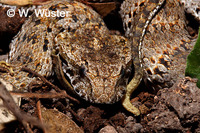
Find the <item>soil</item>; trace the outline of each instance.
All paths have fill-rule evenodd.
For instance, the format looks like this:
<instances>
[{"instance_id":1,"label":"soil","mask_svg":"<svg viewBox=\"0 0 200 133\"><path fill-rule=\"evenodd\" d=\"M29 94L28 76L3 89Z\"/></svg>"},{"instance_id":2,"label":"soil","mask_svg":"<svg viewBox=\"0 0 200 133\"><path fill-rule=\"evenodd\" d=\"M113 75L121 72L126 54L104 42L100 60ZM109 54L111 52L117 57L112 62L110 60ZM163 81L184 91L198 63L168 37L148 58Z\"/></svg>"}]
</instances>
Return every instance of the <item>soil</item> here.
<instances>
[{"instance_id":1,"label":"soil","mask_svg":"<svg viewBox=\"0 0 200 133\"><path fill-rule=\"evenodd\" d=\"M55 109L64 114L76 123L81 130L88 133L97 132L103 133L112 132L126 133L139 132L145 133L146 132L170 132L191 133L195 132L196 133L200 132L200 89L196 87L196 80L187 77L178 80L172 88L166 88L156 91L150 88L147 88L143 81L133 95L131 102L141 110L141 115L136 117L124 109L120 102L110 105L101 105L88 103L77 97L76 97L81 103L77 103L66 98L51 98L47 99L29 98L23 98L22 103L20 108L24 111L34 116L37 116L37 105L38 99L41 103L41 106L47 109ZM28 18L22 18L17 14L12 18L7 17L6 14L7 8L0 7L0 40L4 43L0 47L0 60L6 60L9 49L9 44L14 36L17 34L22 24ZM111 11L107 11L104 20L110 30L114 33L123 34L122 22L118 13L120 4L123 0L109 0L114 3L116 7ZM20 122L16 121L7 124L4 132L25 132L24 128ZM49 87L42 84L31 86L30 92L35 92L44 93L48 91L53 91ZM194 21L190 21L188 28L192 36L197 36L198 22ZM43 132L39 129L31 126L31 130L34 132ZM89 2L104 3L105 5L105 1L95 0ZM53 83L58 86L60 86L56 80ZM192 18L189 14L187 17ZM82 1L87 3L89 1ZM102 11L102 8L98 9ZM88 5L93 5L89 3Z\"/></svg>"}]
</instances>

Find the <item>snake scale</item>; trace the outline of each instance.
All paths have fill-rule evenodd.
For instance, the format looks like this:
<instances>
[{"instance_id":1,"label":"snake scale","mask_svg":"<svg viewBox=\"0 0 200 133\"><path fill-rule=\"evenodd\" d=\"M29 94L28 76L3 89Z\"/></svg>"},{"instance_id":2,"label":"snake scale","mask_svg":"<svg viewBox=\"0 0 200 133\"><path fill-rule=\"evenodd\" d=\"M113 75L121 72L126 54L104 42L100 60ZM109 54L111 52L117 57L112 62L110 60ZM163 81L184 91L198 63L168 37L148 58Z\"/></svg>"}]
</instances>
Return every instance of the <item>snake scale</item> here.
<instances>
[{"instance_id":1,"label":"snake scale","mask_svg":"<svg viewBox=\"0 0 200 133\"><path fill-rule=\"evenodd\" d=\"M14 75L2 73L1 77L13 84L17 88L23 91L27 91L29 84L38 79L25 72L20 71L20 67L25 66L35 71L49 79L56 74L62 85L69 91L73 92L87 101L95 103L102 103L109 104L114 103L122 99L124 108L136 115L140 114L139 110L130 103L130 95L138 86L142 78L149 83L156 87L171 87L178 77L184 77L184 69L186 62L186 57L191 50L192 46L192 40L186 29L184 10L177 0L125 0L121 6L120 12L123 22L125 32L125 36L116 35L112 35L99 15L89 7L79 2L67 0L60 0L58 1L53 1L49 4L42 6L42 9L49 9L45 11L63 11L67 12L67 16L63 17L37 17L34 13L23 25L21 30L11 43L10 48L9 58L7 62L13 66L14 71Z\"/></svg>"}]
</instances>

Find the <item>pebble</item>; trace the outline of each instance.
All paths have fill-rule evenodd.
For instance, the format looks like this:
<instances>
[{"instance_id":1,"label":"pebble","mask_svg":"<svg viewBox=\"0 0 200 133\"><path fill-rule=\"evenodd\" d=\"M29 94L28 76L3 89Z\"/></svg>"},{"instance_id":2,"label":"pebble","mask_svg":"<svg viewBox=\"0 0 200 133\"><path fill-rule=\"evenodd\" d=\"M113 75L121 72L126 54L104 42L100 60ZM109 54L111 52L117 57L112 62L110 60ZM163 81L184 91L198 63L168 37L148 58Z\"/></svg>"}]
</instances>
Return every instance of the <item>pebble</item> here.
<instances>
[{"instance_id":1,"label":"pebble","mask_svg":"<svg viewBox=\"0 0 200 133\"><path fill-rule=\"evenodd\" d=\"M126 129L128 133L132 133L139 132L143 127L140 123L130 122L126 124L125 129Z\"/></svg>"},{"instance_id":2,"label":"pebble","mask_svg":"<svg viewBox=\"0 0 200 133\"><path fill-rule=\"evenodd\" d=\"M98 132L101 133L117 133L116 129L112 126L109 125L104 127Z\"/></svg>"}]
</instances>

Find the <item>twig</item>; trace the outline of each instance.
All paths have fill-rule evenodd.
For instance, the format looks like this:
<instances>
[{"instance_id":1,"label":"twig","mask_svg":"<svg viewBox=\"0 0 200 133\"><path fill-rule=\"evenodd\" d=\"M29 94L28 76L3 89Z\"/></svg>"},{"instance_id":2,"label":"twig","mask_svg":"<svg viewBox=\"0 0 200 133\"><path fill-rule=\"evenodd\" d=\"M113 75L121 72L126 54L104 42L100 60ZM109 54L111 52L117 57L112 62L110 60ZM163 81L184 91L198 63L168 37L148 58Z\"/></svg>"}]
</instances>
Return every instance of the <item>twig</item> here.
<instances>
[{"instance_id":1,"label":"twig","mask_svg":"<svg viewBox=\"0 0 200 133\"><path fill-rule=\"evenodd\" d=\"M6 88L1 82L0 84L0 97L3 101L5 107L12 112L17 119L23 124L26 129L27 129L27 124L30 123L33 125L38 127L44 131L45 129L44 125L36 118L32 116L27 115L26 113L21 111L20 109L16 104L9 92Z\"/></svg>"},{"instance_id":2,"label":"twig","mask_svg":"<svg viewBox=\"0 0 200 133\"><path fill-rule=\"evenodd\" d=\"M56 91L59 92L59 93L57 93L56 95L60 95L60 96L66 97L74 101L76 101L77 103L80 103L78 100L68 95L66 92L67 92L62 90L59 87L56 86L47 80L46 78L44 77L43 76L33 71L33 70L31 70L31 69L24 67L21 68L22 71L25 71L34 75L33 76L39 77L45 83L50 87L54 88ZM40 96L39 95L37 95L38 96L41 98L47 98L47 97L45 97L46 94L42 94ZM51 94L51 95L56 96L54 94ZM43 97L40 97L41 96L43 95ZM59 98L58 96L57 98ZM50 98L48 97L48 98ZM56 98L54 97L54 98ZM60 94L59 93L60 93ZM31 94L30 94L31 95ZM33 95L32 95L33 96ZM36 96L36 95L35 95Z\"/></svg>"},{"instance_id":3,"label":"twig","mask_svg":"<svg viewBox=\"0 0 200 133\"><path fill-rule=\"evenodd\" d=\"M36 105L38 117L41 122L42 122L41 107L41 105L40 100L38 100Z\"/></svg>"},{"instance_id":4,"label":"twig","mask_svg":"<svg viewBox=\"0 0 200 133\"><path fill-rule=\"evenodd\" d=\"M45 83L50 87L54 88L56 91L61 92L61 89L56 86L50 82L44 77L41 75L26 67L22 67L21 70L29 73L33 74L33 76L38 77Z\"/></svg>"},{"instance_id":5,"label":"twig","mask_svg":"<svg viewBox=\"0 0 200 133\"><path fill-rule=\"evenodd\" d=\"M39 99L36 104L36 108L38 116L39 119L41 123L43 123L42 118L41 107L41 103ZM47 133L46 129L44 132L43 130L43 133Z\"/></svg>"},{"instance_id":6,"label":"twig","mask_svg":"<svg viewBox=\"0 0 200 133\"><path fill-rule=\"evenodd\" d=\"M79 104L80 104L80 101L72 97L65 93L67 92L63 91L62 91L58 93L44 93L46 94L36 93L22 92L11 92L13 91L9 92L13 95L17 95L21 97L36 98L66 98L66 97L74 101Z\"/></svg>"}]
</instances>

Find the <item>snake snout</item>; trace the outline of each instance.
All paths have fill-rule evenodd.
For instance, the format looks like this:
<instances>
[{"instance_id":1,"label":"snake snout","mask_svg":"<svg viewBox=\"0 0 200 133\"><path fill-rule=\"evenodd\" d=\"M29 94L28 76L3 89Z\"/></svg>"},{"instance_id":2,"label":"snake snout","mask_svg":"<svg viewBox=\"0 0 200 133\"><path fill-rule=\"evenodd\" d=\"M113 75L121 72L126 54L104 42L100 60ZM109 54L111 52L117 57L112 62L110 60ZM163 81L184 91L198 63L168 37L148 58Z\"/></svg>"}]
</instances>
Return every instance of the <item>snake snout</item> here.
<instances>
[{"instance_id":1,"label":"snake snout","mask_svg":"<svg viewBox=\"0 0 200 133\"><path fill-rule=\"evenodd\" d=\"M91 83L93 90L92 88L91 95L91 102L105 104L111 104L116 102L120 100L123 96L125 92L126 88L126 86L118 86L117 83L117 78L120 78L118 77L114 77L105 79L101 78L97 78L93 80L92 85Z\"/></svg>"}]
</instances>

